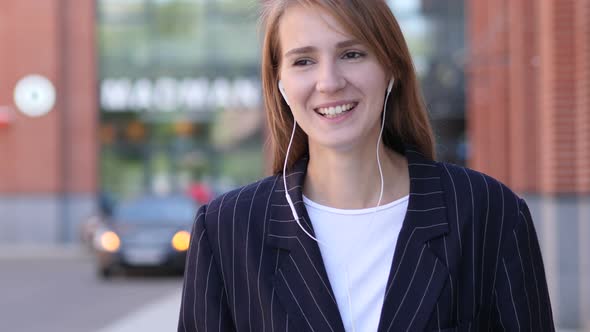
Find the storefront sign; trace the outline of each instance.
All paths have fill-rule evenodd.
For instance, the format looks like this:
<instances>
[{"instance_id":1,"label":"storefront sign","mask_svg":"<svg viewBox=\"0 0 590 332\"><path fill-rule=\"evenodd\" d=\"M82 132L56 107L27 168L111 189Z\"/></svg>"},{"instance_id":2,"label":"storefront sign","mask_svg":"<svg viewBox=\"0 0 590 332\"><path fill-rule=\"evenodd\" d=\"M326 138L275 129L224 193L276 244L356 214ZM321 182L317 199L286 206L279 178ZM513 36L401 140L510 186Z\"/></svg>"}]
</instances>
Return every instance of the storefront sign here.
<instances>
[{"instance_id":1,"label":"storefront sign","mask_svg":"<svg viewBox=\"0 0 590 332\"><path fill-rule=\"evenodd\" d=\"M144 78L133 80L126 78L110 79L104 79L101 83L100 100L102 109L107 112L145 112L211 112L221 109L245 109L260 108L261 98L260 83L258 79L248 78L237 78L233 79L221 78L210 79L206 78L189 78L179 79L168 77L162 77L155 80Z\"/></svg>"}]
</instances>

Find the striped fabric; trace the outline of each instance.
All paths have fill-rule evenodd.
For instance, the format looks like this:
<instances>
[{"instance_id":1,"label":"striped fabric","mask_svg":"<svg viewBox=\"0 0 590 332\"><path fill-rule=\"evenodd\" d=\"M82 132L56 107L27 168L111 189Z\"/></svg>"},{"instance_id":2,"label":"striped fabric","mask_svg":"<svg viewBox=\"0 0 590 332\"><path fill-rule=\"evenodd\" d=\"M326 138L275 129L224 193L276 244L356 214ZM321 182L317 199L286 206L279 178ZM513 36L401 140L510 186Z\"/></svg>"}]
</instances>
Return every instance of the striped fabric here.
<instances>
[{"instance_id":1,"label":"striped fabric","mask_svg":"<svg viewBox=\"0 0 590 332\"><path fill-rule=\"evenodd\" d=\"M378 331L555 331L540 249L529 211L524 201L499 182L483 174L453 165L431 161L409 147L404 151L409 164L410 194L408 209L395 251L389 277ZM318 245L297 227L285 198L282 177L273 176L221 196L199 210L192 232L191 245L188 253L178 331L182 332L195 331L345 331L325 269ZM313 230L303 203L301 190L307 164L305 157L297 163L287 177L287 187L304 226L312 234Z\"/></svg>"}]
</instances>

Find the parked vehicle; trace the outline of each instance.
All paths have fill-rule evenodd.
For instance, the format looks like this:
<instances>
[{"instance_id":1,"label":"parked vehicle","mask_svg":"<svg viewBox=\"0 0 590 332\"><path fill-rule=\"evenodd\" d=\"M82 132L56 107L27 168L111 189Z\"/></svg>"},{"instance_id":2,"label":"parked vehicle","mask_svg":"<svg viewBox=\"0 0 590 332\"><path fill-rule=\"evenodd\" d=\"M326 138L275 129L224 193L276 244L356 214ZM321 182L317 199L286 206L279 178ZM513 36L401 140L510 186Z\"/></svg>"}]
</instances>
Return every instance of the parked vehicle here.
<instances>
[{"instance_id":1,"label":"parked vehicle","mask_svg":"<svg viewBox=\"0 0 590 332\"><path fill-rule=\"evenodd\" d=\"M117 271L137 267L159 267L182 273L184 269L186 254L189 245L191 228L198 205L189 197L182 195L170 196L144 196L134 200L118 203L114 208L110 216L104 217L94 231L92 238L92 247L96 257L98 266L98 272L101 277L107 278Z\"/></svg>"}]
</instances>

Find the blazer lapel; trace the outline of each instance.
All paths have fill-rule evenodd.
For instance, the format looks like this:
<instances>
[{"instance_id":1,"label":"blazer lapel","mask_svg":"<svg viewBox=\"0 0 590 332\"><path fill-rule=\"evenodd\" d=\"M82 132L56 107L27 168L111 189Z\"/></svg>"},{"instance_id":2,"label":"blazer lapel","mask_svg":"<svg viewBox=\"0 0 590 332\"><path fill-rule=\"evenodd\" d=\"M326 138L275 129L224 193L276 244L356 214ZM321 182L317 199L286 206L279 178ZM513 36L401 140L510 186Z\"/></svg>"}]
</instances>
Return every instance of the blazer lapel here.
<instances>
[{"instance_id":1,"label":"blazer lapel","mask_svg":"<svg viewBox=\"0 0 590 332\"><path fill-rule=\"evenodd\" d=\"M285 308L291 321L295 323L295 331L321 331L344 332L344 328L330 283L325 268L318 244L300 229L295 221L290 208L285 197L285 187L281 176L271 199L271 209L267 239L267 244L280 250L274 276L274 287L279 300ZM308 161L307 157L296 163L292 170L287 175L287 187L303 227L315 237L311 224L302 199L302 187Z\"/></svg>"},{"instance_id":2,"label":"blazer lapel","mask_svg":"<svg viewBox=\"0 0 590 332\"><path fill-rule=\"evenodd\" d=\"M378 331L419 331L424 330L435 308L438 296L448 278L448 272L444 258L445 253L438 250L441 246L431 246L431 242L449 232L446 207L440 181L440 168L432 161L426 158L411 147L407 147L405 153L409 164L410 182L410 195L408 208L398 240L395 251L386 290Z\"/></svg>"}]
</instances>

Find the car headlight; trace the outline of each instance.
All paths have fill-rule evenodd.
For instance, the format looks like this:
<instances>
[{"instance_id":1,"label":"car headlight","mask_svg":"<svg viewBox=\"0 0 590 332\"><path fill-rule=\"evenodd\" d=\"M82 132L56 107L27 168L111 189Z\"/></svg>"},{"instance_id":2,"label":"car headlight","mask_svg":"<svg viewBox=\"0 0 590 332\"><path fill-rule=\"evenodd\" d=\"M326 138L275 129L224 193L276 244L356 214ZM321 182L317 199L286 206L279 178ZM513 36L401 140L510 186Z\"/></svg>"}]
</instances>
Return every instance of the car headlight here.
<instances>
[{"instance_id":1,"label":"car headlight","mask_svg":"<svg viewBox=\"0 0 590 332\"><path fill-rule=\"evenodd\" d=\"M99 232L95 240L95 244L98 249L113 253L117 251L120 247L121 242L119 236L114 232L109 230L107 231Z\"/></svg>"},{"instance_id":2,"label":"car headlight","mask_svg":"<svg viewBox=\"0 0 590 332\"><path fill-rule=\"evenodd\" d=\"M176 232L173 237L171 243L173 248L178 251L185 251L189 248L190 240L190 233L184 230L183 230Z\"/></svg>"}]
</instances>

